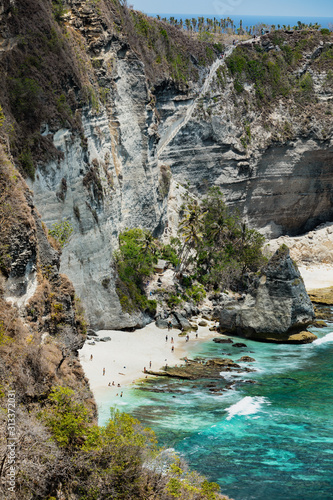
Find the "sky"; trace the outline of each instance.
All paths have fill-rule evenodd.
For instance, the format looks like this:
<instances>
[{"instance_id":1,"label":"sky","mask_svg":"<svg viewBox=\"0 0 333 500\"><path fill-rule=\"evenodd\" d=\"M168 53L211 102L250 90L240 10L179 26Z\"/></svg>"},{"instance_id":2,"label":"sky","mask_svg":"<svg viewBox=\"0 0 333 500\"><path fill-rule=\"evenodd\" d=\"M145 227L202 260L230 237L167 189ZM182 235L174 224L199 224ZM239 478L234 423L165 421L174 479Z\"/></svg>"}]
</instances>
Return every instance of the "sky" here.
<instances>
[{"instance_id":1,"label":"sky","mask_svg":"<svg viewBox=\"0 0 333 500\"><path fill-rule=\"evenodd\" d=\"M133 5L135 10L140 10L146 13L157 13L190 14L197 15L201 14L214 15L226 17L234 15L293 16L298 16L333 17L333 0L233 0L132 0L128 0L128 5Z\"/></svg>"}]
</instances>

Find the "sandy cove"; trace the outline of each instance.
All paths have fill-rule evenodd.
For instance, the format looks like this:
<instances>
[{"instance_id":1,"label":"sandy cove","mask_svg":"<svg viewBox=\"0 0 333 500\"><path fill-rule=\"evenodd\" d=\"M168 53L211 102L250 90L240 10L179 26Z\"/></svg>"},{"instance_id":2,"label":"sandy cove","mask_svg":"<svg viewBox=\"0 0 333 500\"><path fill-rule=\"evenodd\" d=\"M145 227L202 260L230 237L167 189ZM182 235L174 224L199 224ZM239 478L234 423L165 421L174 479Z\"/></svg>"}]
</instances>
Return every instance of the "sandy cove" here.
<instances>
[{"instance_id":1,"label":"sandy cove","mask_svg":"<svg viewBox=\"0 0 333 500\"><path fill-rule=\"evenodd\" d=\"M188 355L189 348L195 344L211 339L216 336L216 332L209 331L209 327L217 323L208 321L208 327L198 327L198 332L189 332L190 341L186 343L186 336L178 337L179 331L175 328L170 331L157 328L153 322L144 328L133 332L108 330L98 332L99 337L109 336L112 340L108 342L96 342L94 346L86 343L80 352L80 360L86 375L89 380L91 389L95 395L107 388L110 392L110 397L120 394L124 387L149 377L154 377L144 373L144 368L149 369L151 361L151 369L157 371L167 364L171 366L185 364L183 358ZM107 386L114 381L115 386ZM170 351L174 345L174 352ZM173 337L174 344L170 343ZM102 374L105 367L105 375Z\"/></svg>"},{"instance_id":2,"label":"sandy cove","mask_svg":"<svg viewBox=\"0 0 333 500\"><path fill-rule=\"evenodd\" d=\"M312 264L307 266L302 264L303 265L298 265L299 270L303 278L306 289L308 291L315 289L325 288L333 286L333 266L328 264Z\"/></svg>"},{"instance_id":3,"label":"sandy cove","mask_svg":"<svg viewBox=\"0 0 333 500\"><path fill-rule=\"evenodd\" d=\"M198 339L195 332L189 332L190 340L186 343L186 338L178 336L179 330L173 328L170 332L157 328L153 322L142 329L130 332L110 330L98 332L99 337L110 336L112 340L108 342L98 342L94 345L85 344L80 353L80 360L93 392L97 398L107 390L111 399L122 392L125 387L145 379L144 368L149 369L151 363L152 370L157 371L167 363L170 367L184 363L183 358L188 355L189 350L194 343L199 343L214 338L217 333L208 329L216 322L208 322L208 327L198 327ZM307 291L318 288L333 286L333 265L323 265L299 266ZM171 336L174 340L174 344L171 343ZM107 386L113 382L115 386ZM170 350L174 345L174 352ZM105 375L102 374L105 367ZM148 374L147 378L153 377Z\"/></svg>"}]
</instances>

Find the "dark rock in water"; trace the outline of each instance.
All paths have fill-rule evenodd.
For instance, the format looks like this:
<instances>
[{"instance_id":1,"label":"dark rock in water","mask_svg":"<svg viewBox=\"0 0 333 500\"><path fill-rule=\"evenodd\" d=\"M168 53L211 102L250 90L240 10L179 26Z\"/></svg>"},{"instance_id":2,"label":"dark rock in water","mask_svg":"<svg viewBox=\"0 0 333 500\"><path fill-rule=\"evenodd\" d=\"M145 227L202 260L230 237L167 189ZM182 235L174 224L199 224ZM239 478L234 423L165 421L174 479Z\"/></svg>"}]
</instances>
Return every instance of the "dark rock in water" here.
<instances>
[{"instance_id":1,"label":"dark rock in water","mask_svg":"<svg viewBox=\"0 0 333 500\"><path fill-rule=\"evenodd\" d=\"M157 327L161 329L167 329L168 327L168 321L163 319L157 319L155 323L156 327Z\"/></svg>"},{"instance_id":2,"label":"dark rock in water","mask_svg":"<svg viewBox=\"0 0 333 500\"><path fill-rule=\"evenodd\" d=\"M267 342L288 343L303 343L312 342L316 337L309 332L303 331L314 320L314 309L305 288L303 280L295 263L291 260L288 247L282 246L272 257L255 282L243 302L221 310L220 317L220 328L244 337ZM299 334L303 334L296 339L295 334Z\"/></svg>"},{"instance_id":3,"label":"dark rock in water","mask_svg":"<svg viewBox=\"0 0 333 500\"><path fill-rule=\"evenodd\" d=\"M314 309L315 309L315 313L317 321L318 320L325 320L331 322L333 322L333 313L331 308L326 306L320 306L316 305Z\"/></svg>"},{"instance_id":4,"label":"dark rock in water","mask_svg":"<svg viewBox=\"0 0 333 500\"><path fill-rule=\"evenodd\" d=\"M254 362L257 361L253 358L248 356L243 356L238 360L236 361L239 362Z\"/></svg>"},{"instance_id":5,"label":"dark rock in water","mask_svg":"<svg viewBox=\"0 0 333 500\"><path fill-rule=\"evenodd\" d=\"M234 342L233 347L242 348L247 347L247 345L243 343L235 343Z\"/></svg>"},{"instance_id":6,"label":"dark rock in water","mask_svg":"<svg viewBox=\"0 0 333 500\"><path fill-rule=\"evenodd\" d=\"M229 338L215 338L214 337L213 342L218 343L224 344L229 343L231 343L232 345L233 341Z\"/></svg>"},{"instance_id":7,"label":"dark rock in water","mask_svg":"<svg viewBox=\"0 0 333 500\"><path fill-rule=\"evenodd\" d=\"M216 358L218 359L211 359L206 361L198 360L187 360L185 365L174 367L162 367L162 371L158 372L147 370L147 374L158 376L166 376L171 378L188 379L186 380L206 379L204 378L223 380L220 374L221 371L241 373L255 371L248 368L243 368L232 360L227 358L222 359Z\"/></svg>"},{"instance_id":8,"label":"dark rock in water","mask_svg":"<svg viewBox=\"0 0 333 500\"><path fill-rule=\"evenodd\" d=\"M329 326L325 322L321 320L318 320L312 323L313 326L319 328L323 328Z\"/></svg>"}]
</instances>

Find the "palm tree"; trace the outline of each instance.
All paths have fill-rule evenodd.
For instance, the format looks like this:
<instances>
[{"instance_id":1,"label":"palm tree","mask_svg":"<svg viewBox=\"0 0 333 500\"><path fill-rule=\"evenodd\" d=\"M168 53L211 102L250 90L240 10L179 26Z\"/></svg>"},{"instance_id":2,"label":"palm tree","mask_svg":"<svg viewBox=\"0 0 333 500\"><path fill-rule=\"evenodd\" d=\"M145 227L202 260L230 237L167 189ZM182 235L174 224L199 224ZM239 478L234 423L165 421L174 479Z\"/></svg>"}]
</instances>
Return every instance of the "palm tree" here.
<instances>
[{"instance_id":1,"label":"palm tree","mask_svg":"<svg viewBox=\"0 0 333 500\"><path fill-rule=\"evenodd\" d=\"M143 230L141 238L137 241L140 243L142 249L145 253L148 252L153 253L151 254L155 255L157 248L156 241L151 232L147 230Z\"/></svg>"},{"instance_id":2,"label":"palm tree","mask_svg":"<svg viewBox=\"0 0 333 500\"><path fill-rule=\"evenodd\" d=\"M191 251L201 241L202 237L202 225L204 214L201 210L200 206L194 202L186 207L184 216L183 217L179 224L179 231L180 235L184 238L184 243L179 256L180 261L179 272L182 268L184 269L188 263Z\"/></svg>"}]
</instances>

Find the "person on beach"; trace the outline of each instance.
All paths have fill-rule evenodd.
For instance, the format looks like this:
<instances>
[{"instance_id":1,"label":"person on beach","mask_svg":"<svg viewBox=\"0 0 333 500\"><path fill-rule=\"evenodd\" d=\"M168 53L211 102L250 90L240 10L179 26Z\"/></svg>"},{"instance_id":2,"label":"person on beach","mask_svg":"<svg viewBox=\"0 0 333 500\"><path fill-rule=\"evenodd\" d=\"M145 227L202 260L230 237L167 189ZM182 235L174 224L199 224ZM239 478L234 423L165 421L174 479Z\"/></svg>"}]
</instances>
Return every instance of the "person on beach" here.
<instances>
[{"instance_id":1,"label":"person on beach","mask_svg":"<svg viewBox=\"0 0 333 500\"><path fill-rule=\"evenodd\" d=\"M90 361L94 360L93 359L93 355L91 353L90 357Z\"/></svg>"},{"instance_id":2,"label":"person on beach","mask_svg":"<svg viewBox=\"0 0 333 500\"><path fill-rule=\"evenodd\" d=\"M146 371L146 367L145 366L143 370L144 372L145 374L147 370Z\"/></svg>"},{"instance_id":3,"label":"person on beach","mask_svg":"<svg viewBox=\"0 0 333 500\"><path fill-rule=\"evenodd\" d=\"M172 324L170 320L168 323L168 330L169 332L172 328Z\"/></svg>"},{"instance_id":4,"label":"person on beach","mask_svg":"<svg viewBox=\"0 0 333 500\"><path fill-rule=\"evenodd\" d=\"M198 333L196 333L195 337L198 338Z\"/></svg>"},{"instance_id":5,"label":"person on beach","mask_svg":"<svg viewBox=\"0 0 333 500\"><path fill-rule=\"evenodd\" d=\"M174 342L174 340L172 336L171 338L171 344L175 343Z\"/></svg>"},{"instance_id":6,"label":"person on beach","mask_svg":"<svg viewBox=\"0 0 333 500\"><path fill-rule=\"evenodd\" d=\"M113 386L115 386L115 382L113 380L112 385Z\"/></svg>"},{"instance_id":7,"label":"person on beach","mask_svg":"<svg viewBox=\"0 0 333 500\"><path fill-rule=\"evenodd\" d=\"M150 360L149 365L150 370L151 369L152 363Z\"/></svg>"},{"instance_id":8,"label":"person on beach","mask_svg":"<svg viewBox=\"0 0 333 500\"><path fill-rule=\"evenodd\" d=\"M120 382L119 384L118 382L117 387L121 387Z\"/></svg>"},{"instance_id":9,"label":"person on beach","mask_svg":"<svg viewBox=\"0 0 333 500\"><path fill-rule=\"evenodd\" d=\"M172 352L174 352L174 346L172 346L171 351Z\"/></svg>"},{"instance_id":10,"label":"person on beach","mask_svg":"<svg viewBox=\"0 0 333 500\"><path fill-rule=\"evenodd\" d=\"M103 368L103 377L105 374L105 368Z\"/></svg>"},{"instance_id":11,"label":"person on beach","mask_svg":"<svg viewBox=\"0 0 333 500\"><path fill-rule=\"evenodd\" d=\"M108 387L112 386L111 385L110 381L108 384Z\"/></svg>"},{"instance_id":12,"label":"person on beach","mask_svg":"<svg viewBox=\"0 0 333 500\"><path fill-rule=\"evenodd\" d=\"M166 362L165 369L166 371L168 368L168 364Z\"/></svg>"},{"instance_id":13,"label":"person on beach","mask_svg":"<svg viewBox=\"0 0 333 500\"><path fill-rule=\"evenodd\" d=\"M168 335L166 335L166 343L168 340Z\"/></svg>"}]
</instances>

